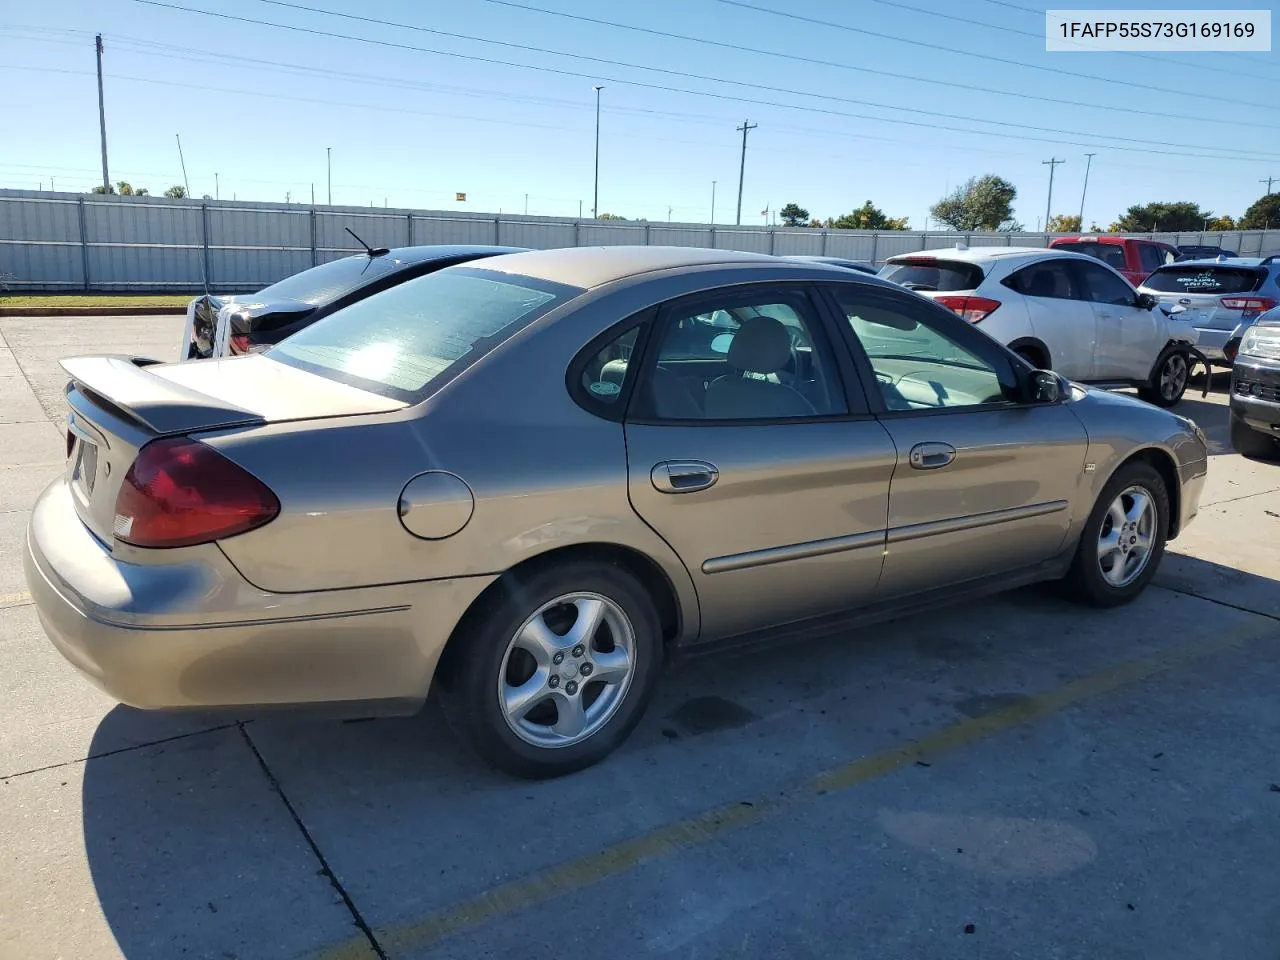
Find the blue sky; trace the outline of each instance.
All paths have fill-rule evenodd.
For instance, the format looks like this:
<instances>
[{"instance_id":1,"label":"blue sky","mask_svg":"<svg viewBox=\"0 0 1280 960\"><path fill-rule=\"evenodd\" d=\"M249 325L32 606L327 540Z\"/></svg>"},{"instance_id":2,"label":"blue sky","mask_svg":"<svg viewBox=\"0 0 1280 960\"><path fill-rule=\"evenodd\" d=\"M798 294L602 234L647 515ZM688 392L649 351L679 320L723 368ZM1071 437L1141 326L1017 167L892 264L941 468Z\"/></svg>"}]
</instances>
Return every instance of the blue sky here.
<instances>
[{"instance_id":1,"label":"blue sky","mask_svg":"<svg viewBox=\"0 0 1280 960\"><path fill-rule=\"evenodd\" d=\"M1046 53L1041 5L1032 0L746 0L749 4L872 31L875 36L714 0L659 0L611 5L583 0L519 0L517 4L859 68L854 70L606 26L487 0L300 0L296 6L256 0L164 0L176 5L305 29L281 29L126 0L70 0L41 4L0 4L0 88L6 91L0 186L84 190L100 180L93 33L104 33L111 176L160 191L182 181L174 135L180 133L193 193L228 198L305 201L326 199L326 147L333 147L333 202L523 213L561 216L591 213L596 83L601 84L600 210L653 220L706 221L716 180L715 219L733 223L743 118L760 125L749 134L742 222L763 223L760 211L795 201L819 217L838 215L868 200L921 229L930 203L970 176L997 172L1017 185L1016 215L1032 230L1045 211L1050 156L1068 161L1055 169L1053 213L1078 211L1086 152L1094 152L1085 218L1106 225L1132 203L1190 199L1213 211L1238 216L1280 172L1280 63L1275 53ZM498 44L545 48L588 60ZM425 28L389 27L353 16ZM1099 76L1064 76L1037 67ZM306 30L382 41L362 42Z\"/></svg>"}]
</instances>

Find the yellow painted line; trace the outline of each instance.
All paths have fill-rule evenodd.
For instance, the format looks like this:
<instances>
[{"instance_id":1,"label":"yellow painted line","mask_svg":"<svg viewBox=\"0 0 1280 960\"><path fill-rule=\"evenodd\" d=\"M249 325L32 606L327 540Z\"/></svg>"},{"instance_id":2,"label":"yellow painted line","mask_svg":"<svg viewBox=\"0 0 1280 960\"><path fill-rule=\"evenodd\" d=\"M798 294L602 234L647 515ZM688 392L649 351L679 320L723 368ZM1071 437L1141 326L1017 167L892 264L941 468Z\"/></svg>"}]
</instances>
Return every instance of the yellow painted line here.
<instances>
[{"instance_id":1,"label":"yellow painted line","mask_svg":"<svg viewBox=\"0 0 1280 960\"><path fill-rule=\"evenodd\" d=\"M25 605L32 603L32 595L28 592L20 592L22 593L0 594L0 609Z\"/></svg>"},{"instance_id":2,"label":"yellow painted line","mask_svg":"<svg viewBox=\"0 0 1280 960\"><path fill-rule=\"evenodd\" d=\"M799 803L830 792L844 790L884 776L919 760L945 754L1013 727L1047 716L1070 706L1140 682L1174 668L1234 648L1278 630L1276 623L1255 624L1209 639L1198 640L1155 655L1111 667L990 713L967 719L891 749L838 766L762 797L728 804L519 879L494 887L471 899L415 921L373 931L384 951L393 956L402 951L427 949L461 930L475 927L578 890L664 856L701 846L732 830L758 823ZM319 953L316 960L367 960L375 955L365 937L356 937Z\"/></svg>"}]
</instances>

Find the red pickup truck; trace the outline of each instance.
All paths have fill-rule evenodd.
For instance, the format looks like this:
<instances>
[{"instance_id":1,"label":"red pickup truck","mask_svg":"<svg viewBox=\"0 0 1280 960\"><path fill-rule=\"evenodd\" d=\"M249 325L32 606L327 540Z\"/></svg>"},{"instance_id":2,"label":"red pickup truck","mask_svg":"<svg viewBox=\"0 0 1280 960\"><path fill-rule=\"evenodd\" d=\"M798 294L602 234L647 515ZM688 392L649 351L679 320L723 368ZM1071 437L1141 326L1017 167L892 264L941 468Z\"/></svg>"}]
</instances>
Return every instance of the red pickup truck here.
<instances>
[{"instance_id":1,"label":"red pickup truck","mask_svg":"<svg viewBox=\"0 0 1280 960\"><path fill-rule=\"evenodd\" d=\"M1050 247L1086 254L1107 263L1123 275L1136 287L1158 267L1174 262L1178 256L1177 247L1153 240L1104 235L1082 235L1074 237L1060 237L1051 241Z\"/></svg>"}]
</instances>

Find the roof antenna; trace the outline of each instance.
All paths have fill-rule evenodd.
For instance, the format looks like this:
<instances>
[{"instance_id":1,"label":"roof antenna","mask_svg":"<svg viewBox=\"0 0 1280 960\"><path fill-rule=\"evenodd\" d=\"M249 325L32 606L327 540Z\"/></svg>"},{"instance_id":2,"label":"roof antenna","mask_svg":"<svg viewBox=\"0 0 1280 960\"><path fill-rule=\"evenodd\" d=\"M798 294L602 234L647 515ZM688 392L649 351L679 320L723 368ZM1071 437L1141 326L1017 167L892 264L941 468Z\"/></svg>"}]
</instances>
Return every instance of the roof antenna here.
<instances>
[{"instance_id":1,"label":"roof antenna","mask_svg":"<svg viewBox=\"0 0 1280 960\"><path fill-rule=\"evenodd\" d=\"M186 198L190 199L191 195L187 173L180 138L180 134L175 133L184 183L184 191ZM210 297L210 292L205 259L203 254L200 258L200 263L202 278L202 284L206 300Z\"/></svg>"},{"instance_id":2,"label":"roof antenna","mask_svg":"<svg viewBox=\"0 0 1280 960\"><path fill-rule=\"evenodd\" d=\"M348 227L343 227L359 244L365 248L367 255L371 258L385 255L390 252L388 248L372 248Z\"/></svg>"}]
</instances>

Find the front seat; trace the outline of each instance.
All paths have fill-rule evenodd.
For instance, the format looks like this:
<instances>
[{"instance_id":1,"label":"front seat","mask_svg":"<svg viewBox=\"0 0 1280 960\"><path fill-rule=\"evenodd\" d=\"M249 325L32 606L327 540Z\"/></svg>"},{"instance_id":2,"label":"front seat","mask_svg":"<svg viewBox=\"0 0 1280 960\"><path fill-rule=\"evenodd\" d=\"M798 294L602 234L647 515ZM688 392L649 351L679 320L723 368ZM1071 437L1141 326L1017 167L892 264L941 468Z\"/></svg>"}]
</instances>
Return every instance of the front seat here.
<instances>
[{"instance_id":1,"label":"front seat","mask_svg":"<svg viewBox=\"0 0 1280 960\"><path fill-rule=\"evenodd\" d=\"M791 359L790 336L785 326L774 317L756 316L745 321L734 336L726 360L735 372L716 379L707 388L704 405L706 417L710 419L772 419L815 415L815 408L806 398L792 387L762 378L785 370Z\"/></svg>"}]
</instances>

